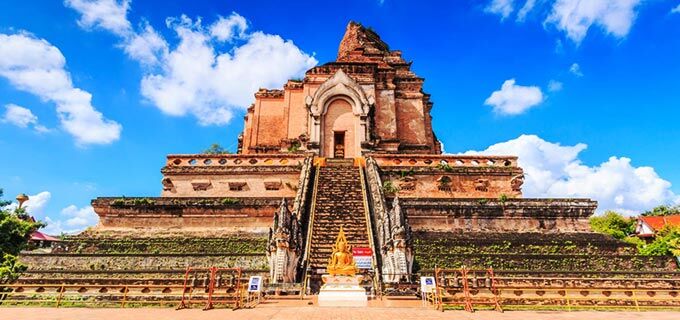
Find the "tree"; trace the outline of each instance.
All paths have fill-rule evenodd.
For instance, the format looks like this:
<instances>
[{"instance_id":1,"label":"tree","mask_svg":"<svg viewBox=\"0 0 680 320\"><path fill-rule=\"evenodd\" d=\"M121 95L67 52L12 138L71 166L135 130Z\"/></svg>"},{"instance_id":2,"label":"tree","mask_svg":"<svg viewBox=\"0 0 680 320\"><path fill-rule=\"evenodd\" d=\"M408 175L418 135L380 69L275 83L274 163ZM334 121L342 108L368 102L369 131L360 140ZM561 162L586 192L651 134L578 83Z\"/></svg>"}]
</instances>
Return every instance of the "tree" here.
<instances>
[{"instance_id":1,"label":"tree","mask_svg":"<svg viewBox=\"0 0 680 320\"><path fill-rule=\"evenodd\" d=\"M607 211L601 216L594 216L590 218L590 226L594 231L610 235L617 239L624 239L630 234L634 232L635 226L635 220L630 218L625 217L620 214L613 211Z\"/></svg>"},{"instance_id":2,"label":"tree","mask_svg":"<svg viewBox=\"0 0 680 320\"><path fill-rule=\"evenodd\" d=\"M664 205L660 205L656 207L641 214L643 216L661 216L676 215L680 214L680 205L672 206Z\"/></svg>"},{"instance_id":3,"label":"tree","mask_svg":"<svg viewBox=\"0 0 680 320\"><path fill-rule=\"evenodd\" d=\"M230 152L222 147L222 146L216 143L213 143L209 148L203 151L203 154L215 154L213 155L222 154L229 154Z\"/></svg>"},{"instance_id":4,"label":"tree","mask_svg":"<svg viewBox=\"0 0 680 320\"><path fill-rule=\"evenodd\" d=\"M45 224L33 221L24 209L10 209L5 207L11 202L2 200L3 190L0 188L0 284L10 282L16 279L20 273L27 268L18 262L17 257L21 250L25 248L32 233Z\"/></svg>"}]
</instances>

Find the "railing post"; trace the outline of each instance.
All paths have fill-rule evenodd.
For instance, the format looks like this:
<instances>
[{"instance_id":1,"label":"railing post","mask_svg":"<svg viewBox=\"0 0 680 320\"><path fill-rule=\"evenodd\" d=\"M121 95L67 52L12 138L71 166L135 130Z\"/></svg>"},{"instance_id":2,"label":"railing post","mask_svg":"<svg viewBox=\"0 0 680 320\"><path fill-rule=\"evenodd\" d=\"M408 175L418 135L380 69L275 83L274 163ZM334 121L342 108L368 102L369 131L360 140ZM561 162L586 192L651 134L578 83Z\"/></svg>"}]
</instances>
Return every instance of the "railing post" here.
<instances>
[{"instance_id":1,"label":"railing post","mask_svg":"<svg viewBox=\"0 0 680 320\"><path fill-rule=\"evenodd\" d=\"M571 306L570 300L569 297L569 290L565 289L565 296L567 304L568 310L570 312L572 311Z\"/></svg>"},{"instance_id":2,"label":"railing post","mask_svg":"<svg viewBox=\"0 0 680 320\"><path fill-rule=\"evenodd\" d=\"M61 301L65 290L65 286L66 285L62 284L59 290L59 295L57 299L57 302L56 307L59 308L60 306Z\"/></svg>"},{"instance_id":3,"label":"railing post","mask_svg":"<svg viewBox=\"0 0 680 320\"><path fill-rule=\"evenodd\" d=\"M125 308L127 297L128 290L128 286L126 285L125 284L123 291L124 289L124 294L123 296L121 308Z\"/></svg>"},{"instance_id":4,"label":"railing post","mask_svg":"<svg viewBox=\"0 0 680 320\"><path fill-rule=\"evenodd\" d=\"M213 303L212 299L214 288L214 284L216 269L214 266L210 268L210 277L208 291L208 299L206 305L203 310L208 310L213 308Z\"/></svg>"}]
</instances>

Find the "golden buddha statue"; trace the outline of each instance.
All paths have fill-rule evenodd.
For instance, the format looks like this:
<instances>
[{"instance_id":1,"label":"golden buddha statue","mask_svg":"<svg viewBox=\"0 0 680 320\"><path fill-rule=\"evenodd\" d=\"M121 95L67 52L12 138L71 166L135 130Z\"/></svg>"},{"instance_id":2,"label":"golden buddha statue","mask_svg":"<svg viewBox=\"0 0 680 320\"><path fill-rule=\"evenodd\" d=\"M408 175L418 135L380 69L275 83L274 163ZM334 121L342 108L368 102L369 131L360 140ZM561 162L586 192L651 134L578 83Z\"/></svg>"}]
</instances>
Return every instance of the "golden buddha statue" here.
<instances>
[{"instance_id":1,"label":"golden buddha statue","mask_svg":"<svg viewBox=\"0 0 680 320\"><path fill-rule=\"evenodd\" d=\"M341 225L341 227L327 267L327 271L331 276L340 275L354 276L358 270L351 251L351 247L347 243L344 231Z\"/></svg>"}]
</instances>

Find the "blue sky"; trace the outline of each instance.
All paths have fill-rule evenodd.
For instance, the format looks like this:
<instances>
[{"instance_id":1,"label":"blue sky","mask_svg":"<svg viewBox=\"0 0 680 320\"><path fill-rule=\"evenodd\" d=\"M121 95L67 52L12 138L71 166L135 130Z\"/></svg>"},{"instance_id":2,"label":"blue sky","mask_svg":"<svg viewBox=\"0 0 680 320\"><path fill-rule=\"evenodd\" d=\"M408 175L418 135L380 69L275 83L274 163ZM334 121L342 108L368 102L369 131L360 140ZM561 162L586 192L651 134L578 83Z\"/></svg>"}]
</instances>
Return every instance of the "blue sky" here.
<instances>
[{"instance_id":1,"label":"blue sky","mask_svg":"<svg viewBox=\"0 0 680 320\"><path fill-rule=\"evenodd\" d=\"M432 94L435 132L449 153L477 152L518 155L528 175L524 195L539 197L592 197L601 202L600 210L614 209L631 214L661 203L680 203L680 171L676 157L680 149L680 80L680 1L642 0L560 0L426 1L346 1L341 4L296 1L283 4L273 1L172 1L112 0L22 1L8 0L0 3L0 172L0 184L8 198L22 192L33 196L32 214L50 221L50 232L77 230L96 222L88 202L98 196L157 196L160 192L160 171L167 153L198 153L214 142L235 151L236 138L242 127L242 115L257 87L278 87L288 78L296 78L313 65L334 60L346 24L352 19L375 29L392 49L401 50L417 74L425 78L425 90Z\"/></svg>"}]
</instances>

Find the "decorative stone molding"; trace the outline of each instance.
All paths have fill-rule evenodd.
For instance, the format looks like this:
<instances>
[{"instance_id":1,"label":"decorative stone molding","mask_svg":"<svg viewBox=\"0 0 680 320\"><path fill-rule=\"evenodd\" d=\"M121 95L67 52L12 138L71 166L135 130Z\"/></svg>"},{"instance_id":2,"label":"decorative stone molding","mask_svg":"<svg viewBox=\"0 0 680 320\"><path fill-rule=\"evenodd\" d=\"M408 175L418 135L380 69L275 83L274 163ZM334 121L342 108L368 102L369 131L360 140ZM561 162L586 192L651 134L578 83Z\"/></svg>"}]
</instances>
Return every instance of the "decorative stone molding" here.
<instances>
[{"instance_id":1,"label":"decorative stone molding","mask_svg":"<svg viewBox=\"0 0 680 320\"><path fill-rule=\"evenodd\" d=\"M303 154L263 154L253 155L231 154L212 155L208 154L175 154L167 156L165 169L180 167L189 167L193 168L206 167L216 168L223 167L231 167L256 166L260 167L277 166L299 166L306 156Z\"/></svg>"},{"instance_id":2,"label":"decorative stone molding","mask_svg":"<svg viewBox=\"0 0 680 320\"><path fill-rule=\"evenodd\" d=\"M367 155L374 158L378 166L382 168L391 167L406 167L410 166L423 167L434 167L447 168L468 167L491 168L519 168L517 162L517 157L505 156L478 156L452 155L404 154L393 155L385 154L378 154L377 153Z\"/></svg>"},{"instance_id":3,"label":"decorative stone molding","mask_svg":"<svg viewBox=\"0 0 680 320\"><path fill-rule=\"evenodd\" d=\"M276 89L271 89L261 88L255 93L255 97L260 98L283 98L284 94L284 90Z\"/></svg>"},{"instance_id":4,"label":"decorative stone molding","mask_svg":"<svg viewBox=\"0 0 680 320\"><path fill-rule=\"evenodd\" d=\"M475 185L475 190L479 191L484 192L488 191L488 186L489 188L490 183L488 179L479 179L475 182L474 187Z\"/></svg>"},{"instance_id":5,"label":"decorative stone molding","mask_svg":"<svg viewBox=\"0 0 680 320\"><path fill-rule=\"evenodd\" d=\"M247 182L239 181L230 181L229 183L228 181L229 190L232 191L245 191L248 189L248 185Z\"/></svg>"},{"instance_id":6,"label":"decorative stone molding","mask_svg":"<svg viewBox=\"0 0 680 320\"><path fill-rule=\"evenodd\" d=\"M277 190L281 189L282 185L282 181L279 179L275 180L266 180L264 181L264 185L266 190Z\"/></svg>"},{"instance_id":7,"label":"decorative stone molding","mask_svg":"<svg viewBox=\"0 0 680 320\"><path fill-rule=\"evenodd\" d=\"M513 191L521 194L522 189L521 188L524 182L524 178L525 178L524 174L514 176L511 180L511 187Z\"/></svg>"}]
</instances>

